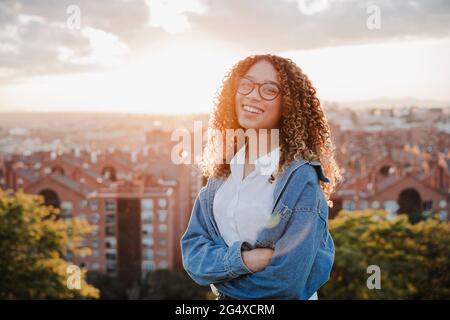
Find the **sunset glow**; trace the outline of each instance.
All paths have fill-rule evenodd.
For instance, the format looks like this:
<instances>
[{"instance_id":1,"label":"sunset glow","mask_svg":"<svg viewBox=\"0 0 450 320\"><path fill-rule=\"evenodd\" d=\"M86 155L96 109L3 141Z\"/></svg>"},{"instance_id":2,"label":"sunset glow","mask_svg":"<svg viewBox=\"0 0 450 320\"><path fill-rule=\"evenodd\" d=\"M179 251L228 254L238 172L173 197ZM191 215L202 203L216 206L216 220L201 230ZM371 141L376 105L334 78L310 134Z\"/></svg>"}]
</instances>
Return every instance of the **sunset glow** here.
<instances>
[{"instance_id":1,"label":"sunset glow","mask_svg":"<svg viewBox=\"0 0 450 320\"><path fill-rule=\"evenodd\" d=\"M207 3L199 0L182 1L151 1L147 0L118 20L124 25L108 25L108 20L100 23L106 9L80 2L81 30L68 30L64 23L68 13L52 16L30 5L17 12L18 24L7 24L0 36L4 41L0 49L5 64L1 65L0 111L92 111L146 113L190 113L207 112L212 108L214 95L227 71L239 60L250 54L273 53L291 58L303 69L318 89L319 98L330 101L348 101L384 98L399 99L408 98L450 101L448 86L448 71L450 67L450 38L447 31L438 35L422 36L405 33L404 37L383 35L390 32L394 22L383 16L382 27L379 31L365 30L366 12L360 12L361 24L358 37L364 36L366 40L348 40L328 39L321 44L305 30L299 30L299 36L284 44L284 30L272 28L275 34L264 39L261 35L273 23L267 9L246 4L240 9L253 12L260 25L247 23L242 15L230 16L227 10L238 4L231 1L228 5L218 2ZM51 32L72 40L55 45L55 61L46 59L27 64L16 64L32 53L24 45L14 46L23 32L34 26L34 41L28 45L32 48L41 36L51 43ZM291 9L299 10L295 14L307 21L333 11L333 6L327 1L317 1L307 6L304 2L298 0L298 6L290 7L294 1L288 1L280 7L280 15ZM248 40L242 40L239 33L248 34ZM343 37L351 39L351 32L347 30ZM56 20L52 26L46 24L52 19ZM317 25L325 30L326 25ZM95 13L100 17L94 21ZM45 55L52 51L42 51Z\"/></svg>"}]
</instances>

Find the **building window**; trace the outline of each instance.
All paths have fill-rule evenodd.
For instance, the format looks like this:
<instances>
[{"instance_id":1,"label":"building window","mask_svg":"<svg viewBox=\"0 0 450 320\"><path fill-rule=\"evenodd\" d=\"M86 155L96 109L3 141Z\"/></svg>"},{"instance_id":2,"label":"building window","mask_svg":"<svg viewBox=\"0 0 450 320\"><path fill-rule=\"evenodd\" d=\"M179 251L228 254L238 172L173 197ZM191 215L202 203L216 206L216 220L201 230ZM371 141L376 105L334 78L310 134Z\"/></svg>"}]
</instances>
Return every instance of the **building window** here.
<instances>
[{"instance_id":1,"label":"building window","mask_svg":"<svg viewBox=\"0 0 450 320\"><path fill-rule=\"evenodd\" d=\"M163 269L167 269L168 267L168 262L165 260L161 260L159 263L159 268Z\"/></svg>"},{"instance_id":2,"label":"building window","mask_svg":"<svg viewBox=\"0 0 450 320\"><path fill-rule=\"evenodd\" d=\"M62 201L61 204L61 215L65 217L69 217L73 214L72 213L73 206L71 201Z\"/></svg>"},{"instance_id":3,"label":"building window","mask_svg":"<svg viewBox=\"0 0 450 320\"><path fill-rule=\"evenodd\" d=\"M375 209L379 209L380 207L380 202L376 200L372 202L372 208Z\"/></svg>"},{"instance_id":4,"label":"building window","mask_svg":"<svg viewBox=\"0 0 450 320\"><path fill-rule=\"evenodd\" d=\"M82 213L78 215L78 218L82 220L87 220L86 214Z\"/></svg>"},{"instance_id":5,"label":"building window","mask_svg":"<svg viewBox=\"0 0 450 320\"><path fill-rule=\"evenodd\" d=\"M116 247L116 239L114 238L107 238L106 241L106 248L109 249L115 249Z\"/></svg>"},{"instance_id":6,"label":"building window","mask_svg":"<svg viewBox=\"0 0 450 320\"><path fill-rule=\"evenodd\" d=\"M92 230L91 235L95 237L96 236L98 235L98 231L99 229L97 225L93 225L92 228Z\"/></svg>"},{"instance_id":7,"label":"building window","mask_svg":"<svg viewBox=\"0 0 450 320\"><path fill-rule=\"evenodd\" d=\"M147 210L151 211L153 208L153 199L142 199L141 202L141 206L143 210Z\"/></svg>"},{"instance_id":8,"label":"building window","mask_svg":"<svg viewBox=\"0 0 450 320\"><path fill-rule=\"evenodd\" d=\"M106 235L109 236L115 236L115 226L106 226L105 231Z\"/></svg>"},{"instance_id":9,"label":"building window","mask_svg":"<svg viewBox=\"0 0 450 320\"><path fill-rule=\"evenodd\" d=\"M97 249L99 246L99 241L96 239L95 238L92 242L92 248Z\"/></svg>"},{"instance_id":10,"label":"building window","mask_svg":"<svg viewBox=\"0 0 450 320\"><path fill-rule=\"evenodd\" d=\"M165 222L167 218L168 212L167 214L167 210L159 210L158 215L159 213L159 221L161 222Z\"/></svg>"},{"instance_id":11,"label":"building window","mask_svg":"<svg viewBox=\"0 0 450 320\"><path fill-rule=\"evenodd\" d=\"M109 260L116 260L116 254L114 253L106 253L106 259Z\"/></svg>"},{"instance_id":12,"label":"building window","mask_svg":"<svg viewBox=\"0 0 450 320\"><path fill-rule=\"evenodd\" d=\"M79 208L81 209L85 209L87 206L87 200L83 199L84 200L80 200L79 204Z\"/></svg>"},{"instance_id":13,"label":"building window","mask_svg":"<svg viewBox=\"0 0 450 320\"><path fill-rule=\"evenodd\" d=\"M149 260L153 259L154 255L154 253L153 249L144 249L143 254L144 260Z\"/></svg>"},{"instance_id":14,"label":"building window","mask_svg":"<svg viewBox=\"0 0 450 320\"><path fill-rule=\"evenodd\" d=\"M97 211L99 206L98 200L94 199L95 200L90 200L90 209L93 211Z\"/></svg>"},{"instance_id":15,"label":"building window","mask_svg":"<svg viewBox=\"0 0 450 320\"><path fill-rule=\"evenodd\" d=\"M167 230L167 225L165 224L160 224L159 227L159 231L162 232L166 232Z\"/></svg>"},{"instance_id":16,"label":"building window","mask_svg":"<svg viewBox=\"0 0 450 320\"><path fill-rule=\"evenodd\" d=\"M92 213L90 216L90 218L91 222L95 224L99 223L100 219L100 215L97 213Z\"/></svg>"},{"instance_id":17,"label":"building window","mask_svg":"<svg viewBox=\"0 0 450 320\"><path fill-rule=\"evenodd\" d=\"M160 198L158 201L158 203L159 207L163 209L166 208L167 204L167 202L165 198Z\"/></svg>"},{"instance_id":18,"label":"building window","mask_svg":"<svg viewBox=\"0 0 450 320\"><path fill-rule=\"evenodd\" d=\"M165 247L167 244L167 240L163 238L159 239L159 244L161 247Z\"/></svg>"},{"instance_id":19,"label":"building window","mask_svg":"<svg viewBox=\"0 0 450 320\"><path fill-rule=\"evenodd\" d=\"M141 218L143 222L152 222L153 218L153 212L151 211L142 211L141 214Z\"/></svg>"},{"instance_id":20,"label":"building window","mask_svg":"<svg viewBox=\"0 0 450 320\"><path fill-rule=\"evenodd\" d=\"M423 210L430 210L432 209L433 201L431 200L427 201L423 201Z\"/></svg>"},{"instance_id":21,"label":"building window","mask_svg":"<svg viewBox=\"0 0 450 320\"><path fill-rule=\"evenodd\" d=\"M368 208L369 207L369 203L366 201L361 201L360 204L360 209L364 209L363 210Z\"/></svg>"},{"instance_id":22,"label":"building window","mask_svg":"<svg viewBox=\"0 0 450 320\"><path fill-rule=\"evenodd\" d=\"M107 214L106 217L106 222L107 224L111 224L115 223L115 215L113 214Z\"/></svg>"},{"instance_id":23,"label":"building window","mask_svg":"<svg viewBox=\"0 0 450 320\"><path fill-rule=\"evenodd\" d=\"M109 273L115 273L116 271L116 262L114 261L106 261L106 271Z\"/></svg>"},{"instance_id":24,"label":"building window","mask_svg":"<svg viewBox=\"0 0 450 320\"><path fill-rule=\"evenodd\" d=\"M167 252L166 249L161 249L158 251L158 255L162 257L166 257L167 256Z\"/></svg>"},{"instance_id":25,"label":"building window","mask_svg":"<svg viewBox=\"0 0 450 320\"><path fill-rule=\"evenodd\" d=\"M153 261L146 261L144 262L143 263L143 271L146 272L150 272L154 270L155 268L155 266Z\"/></svg>"},{"instance_id":26,"label":"building window","mask_svg":"<svg viewBox=\"0 0 450 320\"><path fill-rule=\"evenodd\" d=\"M108 212L116 212L116 201L114 200L105 200L105 210Z\"/></svg>"},{"instance_id":27,"label":"building window","mask_svg":"<svg viewBox=\"0 0 450 320\"><path fill-rule=\"evenodd\" d=\"M388 200L384 202L384 207L385 211L392 215L392 214L396 213L396 212L399 208L399 206L395 200Z\"/></svg>"},{"instance_id":28,"label":"building window","mask_svg":"<svg viewBox=\"0 0 450 320\"><path fill-rule=\"evenodd\" d=\"M344 200L343 203L343 209L347 211L354 211L355 208L354 201L350 200Z\"/></svg>"},{"instance_id":29,"label":"building window","mask_svg":"<svg viewBox=\"0 0 450 320\"><path fill-rule=\"evenodd\" d=\"M94 270L99 270L100 268L99 263L92 263L92 265L91 269Z\"/></svg>"},{"instance_id":30,"label":"building window","mask_svg":"<svg viewBox=\"0 0 450 320\"><path fill-rule=\"evenodd\" d=\"M144 248L150 248L154 245L154 241L153 237L144 237L142 241L143 243Z\"/></svg>"},{"instance_id":31,"label":"building window","mask_svg":"<svg viewBox=\"0 0 450 320\"><path fill-rule=\"evenodd\" d=\"M153 225L149 224L146 224L142 226L143 234L144 236L153 234L153 229L154 231Z\"/></svg>"},{"instance_id":32,"label":"building window","mask_svg":"<svg viewBox=\"0 0 450 320\"><path fill-rule=\"evenodd\" d=\"M445 200L440 200L439 205L441 209L446 208L447 204L447 201Z\"/></svg>"},{"instance_id":33,"label":"building window","mask_svg":"<svg viewBox=\"0 0 450 320\"><path fill-rule=\"evenodd\" d=\"M94 257L98 257L99 255L99 250L95 249L92 251L92 256Z\"/></svg>"}]
</instances>

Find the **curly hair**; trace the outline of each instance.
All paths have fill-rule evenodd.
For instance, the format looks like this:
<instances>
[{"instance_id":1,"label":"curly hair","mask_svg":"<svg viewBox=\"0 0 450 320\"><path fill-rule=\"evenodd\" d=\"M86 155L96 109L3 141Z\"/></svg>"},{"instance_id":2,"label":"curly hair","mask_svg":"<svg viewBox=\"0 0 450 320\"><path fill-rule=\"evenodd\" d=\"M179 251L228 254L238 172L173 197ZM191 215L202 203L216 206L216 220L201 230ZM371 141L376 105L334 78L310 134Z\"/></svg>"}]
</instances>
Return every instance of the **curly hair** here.
<instances>
[{"instance_id":1,"label":"curly hair","mask_svg":"<svg viewBox=\"0 0 450 320\"><path fill-rule=\"evenodd\" d=\"M245 75L251 66L264 59L270 62L277 72L277 78L281 85L281 103L282 107L279 131L280 161L278 170L275 177L279 175L293 160L302 158L308 161L319 161L322 165L325 175L330 179L330 183L320 182L330 208L334 206L330 198L336 187L343 180L334 156L335 148L331 138L330 127L323 111L319 100L316 96L316 90L309 79L297 65L290 59L270 54L265 55L252 55L236 63L225 76L221 86L217 92L213 109L209 121L207 142L200 165L204 176L226 177L231 173L229 161L223 161L225 157L229 160L236 152L236 141L231 142L223 139L227 129L243 129L239 124L235 109L235 99L238 77ZM213 134L216 132L222 135ZM219 152L222 148L223 152Z\"/></svg>"}]
</instances>

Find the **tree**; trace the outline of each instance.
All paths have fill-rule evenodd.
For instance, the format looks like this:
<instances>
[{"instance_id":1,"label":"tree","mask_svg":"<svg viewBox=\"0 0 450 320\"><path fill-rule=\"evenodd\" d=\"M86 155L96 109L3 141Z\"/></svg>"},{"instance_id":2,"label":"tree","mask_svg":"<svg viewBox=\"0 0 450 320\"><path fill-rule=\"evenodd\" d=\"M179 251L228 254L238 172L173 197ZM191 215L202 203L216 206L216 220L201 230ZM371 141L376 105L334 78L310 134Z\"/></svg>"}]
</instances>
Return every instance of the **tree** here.
<instances>
[{"instance_id":1,"label":"tree","mask_svg":"<svg viewBox=\"0 0 450 320\"><path fill-rule=\"evenodd\" d=\"M138 288L138 297L141 299L204 299L213 297L208 293L212 293L209 287L200 286L193 282L185 272L180 270L170 270L164 269L147 273L141 284Z\"/></svg>"},{"instance_id":2,"label":"tree","mask_svg":"<svg viewBox=\"0 0 450 320\"><path fill-rule=\"evenodd\" d=\"M94 272L88 272L88 280L100 290L101 294L101 299L127 299L131 300L144 299L156 299L160 300L167 299L215 299L215 295L212 292L209 287L200 286L193 282L187 274L182 270L177 270L161 269L145 273L147 275L132 285L125 285L119 278Z\"/></svg>"},{"instance_id":3,"label":"tree","mask_svg":"<svg viewBox=\"0 0 450 320\"><path fill-rule=\"evenodd\" d=\"M114 300L118 299L123 300L128 299L127 290L127 286L117 277L93 271L87 273L87 278L88 282L90 283L100 290L100 299L105 300Z\"/></svg>"},{"instance_id":4,"label":"tree","mask_svg":"<svg viewBox=\"0 0 450 320\"><path fill-rule=\"evenodd\" d=\"M80 242L84 235L90 232L90 226L86 221L77 219L64 220L59 218L59 210L45 206L43 196L28 195L20 191L14 194L8 193L0 190L0 299L59 299L82 298L95 298L99 297L99 291L85 281L86 270L80 269L79 278L80 288L69 289L70 272L68 273L72 264L62 258L70 252L75 256L89 253L88 248L80 248Z\"/></svg>"},{"instance_id":5,"label":"tree","mask_svg":"<svg viewBox=\"0 0 450 320\"><path fill-rule=\"evenodd\" d=\"M386 212L375 210L365 210L353 212L341 211L337 217L329 222L330 229L336 248L334 265L329 281L320 289L319 297L326 299L450 299L450 225L448 221L441 221L433 217L415 224L410 223L407 215L402 214L390 220ZM367 280L372 274L367 271L370 265L379 266L381 273L381 289L368 289Z\"/></svg>"}]
</instances>

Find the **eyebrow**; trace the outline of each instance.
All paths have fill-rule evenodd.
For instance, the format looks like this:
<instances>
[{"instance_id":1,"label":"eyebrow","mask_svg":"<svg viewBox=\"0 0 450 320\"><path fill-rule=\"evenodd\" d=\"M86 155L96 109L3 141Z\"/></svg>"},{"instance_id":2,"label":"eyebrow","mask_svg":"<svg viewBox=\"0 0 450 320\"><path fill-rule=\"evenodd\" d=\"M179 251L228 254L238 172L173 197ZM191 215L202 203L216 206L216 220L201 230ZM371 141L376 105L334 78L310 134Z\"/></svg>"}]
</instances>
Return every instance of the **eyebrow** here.
<instances>
[{"instance_id":1,"label":"eyebrow","mask_svg":"<svg viewBox=\"0 0 450 320\"><path fill-rule=\"evenodd\" d=\"M278 85L280 85L279 83L274 81L268 80L263 80L263 83L270 83ZM254 77L249 75L244 75L243 77L251 78L253 80L258 80Z\"/></svg>"}]
</instances>

